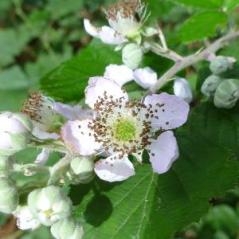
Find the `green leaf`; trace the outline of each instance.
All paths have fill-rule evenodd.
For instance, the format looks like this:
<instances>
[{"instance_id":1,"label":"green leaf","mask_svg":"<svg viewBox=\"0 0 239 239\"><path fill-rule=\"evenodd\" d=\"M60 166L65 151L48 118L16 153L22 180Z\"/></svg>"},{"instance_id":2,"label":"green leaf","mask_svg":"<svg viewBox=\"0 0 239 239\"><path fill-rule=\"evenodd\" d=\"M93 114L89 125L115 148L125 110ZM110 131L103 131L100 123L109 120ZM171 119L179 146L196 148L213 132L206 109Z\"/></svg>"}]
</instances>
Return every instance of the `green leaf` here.
<instances>
[{"instance_id":1,"label":"green leaf","mask_svg":"<svg viewBox=\"0 0 239 239\"><path fill-rule=\"evenodd\" d=\"M51 239L53 238L50 232L49 228L45 227L44 228L43 226L33 231L29 231L24 233L24 235L19 238L21 239Z\"/></svg>"},{"instance_id":2,"label":"green leaf","mask_svg":"<svg viewBox=\"0 0 239 239\"><path fill-rule=\"evenodd\" d=\"M103 44L98 41L93 41L88 47L81 51L79 55L64 63L43 78L41 80L41 87L44 92L50 96L60 100L69 101L80 100L84 94L84 90L90 77L103 75L105 67L110 64L118 64L122 61L119 53L113 51L112 47Z\"/></svg>"},{"instance_id":3,"label":"green leaf","mask_svg":"<svg viewBox=\"0 0 239 239\"><path fill-rule=\"evenodd\" d=\"M46 8L51 14L52 19L58 19L68 14L72 14L74 12L78 12L82 6L83 5L83 1L81 0L67 0L69 1L61 0L50 0L47 5Z\"/></svg>"},{"instance_id":4,"label":"green leaf","mask_svg":"<svg viewBox=\"0 0 239 239\"><path fill-rule=\"evenodd\" d=\"M0 90L0 111L19 111L21 108L25 99L26 99L27 95L27 90L10 90L8 91L4 90Z\"/></svg>"},{"instance_id":5,"label":"green leaf","mask_svg":"<svg viewBox=\"0 0 239 239\"><path fill-rule=\"evenodd\" d=\"M13 62L14 62L16 56L21 53L21 52L32 36L32 32L30 28L24 25L21 25L17 30L10 28L8 29L0 30L0 46L1 44L0 53L1 56L0 61L0 66L5 66Z\"/></svg>"},{"instance_id":6,"label":"green leaf","mask_svg":"<svg viewBox=\"0 0 239 239\"><path fill-rule=\"evenodd\" d=\"M19 66L14 66L12 67L7 69L3 71L0 71L0 90L15 90L24 89L28 88L29 84L29 82L25 74L21 69Z\"/></svg>"},{"instance_id":7,"label":"green leaf","mask_svg":"<svg viewBox=\"0 0 239 239\"><path fill-rule=\"evenodd\" d=\"M219 110L209 104L205 104L194 109L187 124L178 130L176 136L179 144L180 152L180 157L169 172L158 176L152 173L151 166L144 165L137 167L137 172L135 176L122 183L109 184L101 181L94 185L92 191L86 186L80 186L72 190L71 195L75 204L79 204L76 210L76 216L82 219L85 230L84 239L90 239L94 238L101 239L119 239L126 238L149 239L168 239L177 231L188 224L199 219L209 209L209 200L215 196L220 196L235 185L238 181L239 165L238 159L239 155L238 144L239 140L239 114L236 109L229 112L225 110Z\"/></svg>"},{"instance_id":8,"label":"green leaf","mask_svg":"<svg viewBox=\"0 0 239 239\"><path fill-rule=\"evenodd\" d=\"M222 7L223 1L224 0L199 0L201 1L195 0L173 0L173 2L180 4L181 4L192 7L197 8L214 9Z\"/></svg>"},{"instance_id":9,"label":"green leaf","mask_svg":"<svg viewBox=\"0 0 239 239\"><path fill-rule=\"evenodd\" d=\"M41 78L48 73L57 67L62 63L65 61L70 59L72 55L71 48L67 46L65 46L64 50L64 54L53 53L49 54L43 54L43 53L39 55L36 62L32 62L26 63L25 68L25 70L28 76L31 80L31 83L37 83L39 80Z\"/></svg>"},{"instance_id":10,"label":"green leaf","mask_svg":"<svg viewBox=\"0 0 239 239\"><path fill-rule=\"evenodd\" d=\"M208 12L203 12L196 15L194 15L187 20L180 28L179 33L181 36L181 40L185 42L189 42L197 40L201 40L211 36L215 36L217 28L223 28L226 26L227 20L227 16L223 12L211 11L206 11Z\"/></svg>"},{"instance_id":11,"label":"green leaf","mask_svg":"<svg viewBox=\"0 0 239 239\"><path fill-rule=\"evenodd\" d=\"M239 7L239 1L237 0L224 0L224 7L226 10L230 10L228 11L235 9L238 5Z\"/></svg>"}]
</instances>

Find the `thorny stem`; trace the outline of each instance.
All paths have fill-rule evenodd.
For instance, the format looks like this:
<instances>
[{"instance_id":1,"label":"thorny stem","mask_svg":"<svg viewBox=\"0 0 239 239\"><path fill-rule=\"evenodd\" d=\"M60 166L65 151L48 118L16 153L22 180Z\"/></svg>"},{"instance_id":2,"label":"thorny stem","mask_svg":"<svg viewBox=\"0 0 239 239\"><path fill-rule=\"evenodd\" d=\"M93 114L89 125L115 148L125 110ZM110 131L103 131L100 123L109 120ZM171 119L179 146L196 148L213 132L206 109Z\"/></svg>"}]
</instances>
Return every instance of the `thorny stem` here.
<instances>
[{"instance_id":1,"label":"thorny stem","mask_svg":"<svg viewBox=\"0 0 239 239\"><path fill-rule=\"evenodd\" d=\"M175 52L167 48L162 47L160 44L156 43L152 43L154 42L148 44L150 45L148 46L150 50L156 54L169 59L175 62L177 62L183 59L184 58Z\"/></svg>"},{"instance_id":2,"label":"thorny stem","mask_svg":"<svg viewBox=\"0 0 239 239\"><path fill-rule=\"evenodd\" d=\"M227 44L232 40L233 40L238 37L239 37L239 31L230 31L229 33L222 37L217 40L208 46L203 50L201 52L195 53L185 57L180 57L182 58L177 61L175 61L175 64L159 78L156 84L150 88L150 92L147 93L154 93L156 92L169 81L172 80L172 77L182 70L202 60L209 60L210 56L217 51ZM172 58L165 56L166 57L173 60Z\"/></svg>"}]
</instances>

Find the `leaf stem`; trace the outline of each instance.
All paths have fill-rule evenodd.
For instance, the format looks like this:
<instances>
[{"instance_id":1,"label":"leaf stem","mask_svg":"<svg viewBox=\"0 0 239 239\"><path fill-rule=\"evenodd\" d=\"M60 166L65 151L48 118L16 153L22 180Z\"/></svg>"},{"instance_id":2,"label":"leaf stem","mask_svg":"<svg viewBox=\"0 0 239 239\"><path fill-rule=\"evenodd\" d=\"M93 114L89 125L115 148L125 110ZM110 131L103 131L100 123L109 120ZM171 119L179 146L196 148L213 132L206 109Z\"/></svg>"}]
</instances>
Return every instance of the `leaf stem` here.
<instances>
[{"instance_id":1,"label":"leaf stem","mask_svg":"<svg viewBox=\"0 0 239 239\"><path fill-rule=\"evenodd\" d=\"M182 58L177 60L173 66L160 77L155 85L151 87L149 92L147 93L154 93L156 92L165 85L168 81L172 80L172 77L182 70L202 60L209 60L211 55L223 47L231 41L238 37L239 37L239 31L230 31L229 33L215 41L211 44L209 45L203 50L185 57L180 57ZM165 56L166 57L170 59L169 57Z\"/></svg>"}]
</instances>

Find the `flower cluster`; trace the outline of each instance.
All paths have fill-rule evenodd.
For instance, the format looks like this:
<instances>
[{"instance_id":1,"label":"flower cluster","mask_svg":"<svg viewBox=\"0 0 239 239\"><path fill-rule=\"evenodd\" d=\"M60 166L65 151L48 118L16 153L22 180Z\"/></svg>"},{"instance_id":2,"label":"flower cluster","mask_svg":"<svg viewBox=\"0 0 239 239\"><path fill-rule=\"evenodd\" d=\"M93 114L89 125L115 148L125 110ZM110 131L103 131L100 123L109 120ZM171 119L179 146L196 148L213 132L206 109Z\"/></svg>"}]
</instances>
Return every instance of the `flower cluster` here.
<instances>
[{"instance_id":1,"label":"flower cluster","mask_svg":"<svg viewBox=\"0 0 239 239\"><path fill-rule=\"evenodd\" d=\"M83 22L88 33L108 44L115 44L122 52L123 65L107 65L102 76L91 76L85 89L85 103L72 105L60 103L38 92L32 93L24 104L20 113L2 112L0 118L0 192L6 196L0 198L0 212L14 215L17 219L17 226L23 230L33 230L42 225L49 227L54 238L59 239L63 238L80 239L83 235L83 227L74 217L72 202L62 185L86 184L93 180L96 176L107 182L116 182L125 180L137 174L137 168L146 164L145 155L147 155L152 167L153 173L160 174L166 173L179 156L179 150L176 138L172 130L182 126L187 120L189 112L189 103L193 100L192 92L188 83L184 78L174 78L173 94L164 93L151 93L150 89L159 82L157 73L149 67L139 67L143 54L147 47L144 40L160 33L155 28L145 27L145 22L147 18L146 9L140 0L124 0L109 7L105 12L110 26L94 27L87 18ZM24 163L16 159L15 154L29 147L42 150L30 163ZM138 85L144 94L133 98L124 86L130 82ZM60 156L57 162L53 163L49 159L53 151L58 152ZM22 184L18 176L26 178L28 183ZM161 35L161 44L166 48L163 36Z\"/></svg>"},{"instance_id":2,"label":"flower cluster","mask_svg":"<svg viewBox=\"0 0 239 239\"><path fill-rule=\"evenodd\" d=\"M223 74L224 73L229 70L232 69L234 62L235 64L236 59L232 57L220 56L214 56L211 60L209 67L212 74L206 78L202 85L201 90L202 93L209 98L213 98L214 105L219 108L227 108L225 109L233 108L236 104L239 99L239 80L237 79L226 78Z\"/></svg>"},{"instance_id":3,"label":"flower cluster","mask_svg":"<svg viewBox=\"0 0 239 239\"><path fill-rule=\"evenodd\" d=\"M189 105L183 98L165 93L147 95L141 99L132 99L122 87L127 81L134 80L146 88L150 81L157 74L148 68L133 71L125 66L112 65L107 67L104 76L91 77L85 90L85 102L88 107L83 108L78 105L72 106L57 102L39 93L33 93L25 103L21 113L4 112L0 114L0 131L2 135L0 143L0 191L6 196L0 200L0 212L13 214L17 219L17 226L23 230L35 229L41 225L50 226L54 238L61 238L59 234L65 234L57 227L62 224L64 229L69 224L76 236L71 238L80 238L83 233L82 227L72 216L72 204L70 199L59 186L65 183L72 184L89 183L96 175L101 179L109 182L124 181L135 174L135 166L143 163L143 152L147 153L154 172L159 174L167 172L179 155L177 142L172 130L184 124L188 118ZM27 203L23 203L18 181L14 174L19 173L26 177L30 177L44 172L46 176L36 183L43 186L30 191L27 198ZM14 160L14 154L28 147L35 147L43 149L34 161L29 164L23 164ZM52 151L58 151L62 156L57 163L47 167L46 163ZM119 82L115 74L119 68L126 71ZM130 160L128 156L133 156L134 160Z\"/></svg>"}]
</instances>

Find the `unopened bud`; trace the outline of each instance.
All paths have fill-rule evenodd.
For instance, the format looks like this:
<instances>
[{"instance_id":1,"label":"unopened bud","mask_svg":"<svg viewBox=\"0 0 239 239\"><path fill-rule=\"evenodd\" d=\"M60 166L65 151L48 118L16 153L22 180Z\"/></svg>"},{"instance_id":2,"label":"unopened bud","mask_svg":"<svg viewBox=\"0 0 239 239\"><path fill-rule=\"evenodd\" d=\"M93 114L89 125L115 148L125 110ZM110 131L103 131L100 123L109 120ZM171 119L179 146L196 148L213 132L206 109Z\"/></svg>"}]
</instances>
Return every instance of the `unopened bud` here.
<instances>
[{"instance_id":1,"label":"unopened bud","mask_svg":"<svg viewBox=\"0 0 239 239\"><path fill-rule=\"evenodd\" d=\"M61 188L54 186L49 186L41 189L37 189L31 192L28 196L28 206L31 212L40 222L42 224L46 226L50 226L57 221L63 219L67 217L71 214L71 210L72 204L71 200L65 195L61 189Z\"/></svg>"},{"instance_id":2,"label":"unopened bud","mask_svg":"<svg viewBox=\"0 0 239 239\"><path fill-rule=\"evenodd\" d=\"M7 156L9 156L25 148L30 139L30 135L32 128L32 124L29 118L25 115L20 113L4 112L0 114L0 155Z\"/></svg>"},{"instance_id":3,"label":"unopened bud","mask_svg":"<svg viewBox=\"0 0 239 239\"><path fill-rule=\"evenodd\" d=\"M70 171L68 175L68 176L73 184L86 183L90 182L94 177L94 163L92 158L88 157L77 157L72 160L70 166Z\"/></svg>"},{"instance_id":4,"label":"unopened bud","mask_svg":"<svg viewBox=\"0 0 239 239\"><path fill-rule=\"evenodd\" d=\"M219 56L217 57L211 61L210 65L209 67L212 73L218 75L219 75L224 72L231 68L232 68L233 64L235 61L235 59L231 57Z\"/></svg>"},{"instance_id":5,"label":"unopened bud","mask_svg":"<svg viewBox=\"0 0 239 239\"><path fill-rule=\"evenodd\" d=\"M228 80L224 80L218 87L215 93L214 98L214 103L216 107L221 108L229 108L227 109L234 107L236 103L239 98L239 80L235 79L226 79Z\"/></svg>"},{"instance_id":6,"label":"unopened bud","mask_svg":"<svg viewBox=\"0 0 239 239\"><path fill-rule=\"evenodd\" d=\"M5 177L0 177L0 196L1 194L0 201L0 212L4 213L9 214L16 210L18 203L19 198L18 194L17 189L14 182L10 179Z\"/></svg>"},{"instance_id":7,"label":"unopened bud","mask_svg":"<svg viewBox=\"0 0 239 239\"><path fill-rule=\"evenodd\" d=\"M27 206L18 206L17 210L13 213L17 220L16 224L19 229L24 230L29 230L29 229L33 230L39 227L40 225L39 221L35 218L34 217L30 210Z\"/></svg>"},{"instance_id":8,"label":"unopened bud","mask_svg":"<svg viewBox=\"0 0 239 239\"><path fill-rule=\"evenodd\" d=\"M211 76L207 77L202 85L201 90L202 93L208 97L212 97L215 93L216 90L219 85L223 80L223 79L218 76L214 75L209 75Z\"/></svg>"},{"instance_id":9,"label":"unopened bud","mask_svg":"<svg viewBox=\"0 0 239 239\"><path fill-rule=\"evenodd\" d=\"M187 80L183 78L177 78L174 82L173 88L174 90L174 94L180 98L181 98L187 102L190 103L192 101L193 97L191 88Z\"/></svg>"},{"instance_id":10,"label":"unopened bud","mask_svg":"<svg viewBox=\"0 0 239 239\"><path fill-rule=\"evenodd\" d=\"M51 226L51 232L54 237L54 238L59 239L80 239L82 238L84 233L83 228L82 226L73 219L69 218L65 218L67 219L61 220L57 222Z\"/></svg>"},{"instance_id":11,"label":"unopened bud","mask_svg":"<svg viewBox=\"0 0 239 239\"><path fill-rule=\"evenodd\" d=\"M143 51L141 47L137 44L133 43L129 43L123 48L122 53L122 60L125 65L132 69L134 69L138 67L142 60L143 56Z\"/></svg>"}]
</instances>

